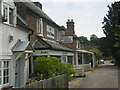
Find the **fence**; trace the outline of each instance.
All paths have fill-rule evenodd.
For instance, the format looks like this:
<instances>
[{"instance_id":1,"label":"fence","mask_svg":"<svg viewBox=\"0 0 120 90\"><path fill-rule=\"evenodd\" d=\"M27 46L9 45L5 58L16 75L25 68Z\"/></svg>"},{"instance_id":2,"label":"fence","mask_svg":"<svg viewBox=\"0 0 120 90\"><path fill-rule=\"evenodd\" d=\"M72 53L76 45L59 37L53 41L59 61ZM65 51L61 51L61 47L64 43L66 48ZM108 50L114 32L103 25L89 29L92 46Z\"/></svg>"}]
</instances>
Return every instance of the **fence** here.
<instances>
[{"instance_id":1,"label":"fence","mask_svg":"<svg viewBox=\"0 0 120 90\"><path fill-rule=\"evenodd\" d=\"M91 70L91 64L84 64L84 70L87 71Z\"/></svg>"},{"instance_id":2,"label":"fence","mask_svg":"<svg viewBox=\"0 0 120 90\"><path fill-rule=\"evenodd\" d=\"M74 69L76 72L75 76L82 76L84 72L82 72L82 69L84 69L84 71L88 71L91 70L91 64L84 64L82 67L82 63L81 65L76 65L74 68Z\"/></svg>"},{"instance_id":3,"label":"fence","mask_svg":"<svg viewBox=\"0 0 120 90\"><path fill-rule=\"evenodd\" d=\"M68 77L65 73L64 75L60 75L55 77L56 78L51 78L43 80L30 84L23 86L19 87L18 89L22 88L20 89L31 88L42 88L40 89L47 88L68 88Z\"/></svg>"}]
</instances>

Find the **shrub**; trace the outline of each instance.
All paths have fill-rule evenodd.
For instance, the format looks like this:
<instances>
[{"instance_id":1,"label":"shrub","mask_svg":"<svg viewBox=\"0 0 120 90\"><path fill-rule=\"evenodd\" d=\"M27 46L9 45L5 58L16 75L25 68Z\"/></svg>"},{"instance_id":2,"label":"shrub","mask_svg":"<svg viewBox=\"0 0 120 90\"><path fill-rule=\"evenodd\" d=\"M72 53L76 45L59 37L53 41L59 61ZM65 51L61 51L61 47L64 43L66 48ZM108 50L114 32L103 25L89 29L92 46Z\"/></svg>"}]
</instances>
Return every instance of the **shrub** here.
<instances>
[{"instance_id":1,"label":"shrub","mask_svg":"<svg viewBox=\"0 0 120 90\"><path fill-rule=\"evenodd\" d=\"M37 78L38 79L44 79L52 77L53 75L57 75L66 74L69 76L72 74L76 73L75 72L73 69L73 65L72 65L68 63L63 63L59 61L61 60L55 57L47 57L49 58L43 57L38 57L38 59L37 57L35 61L34 59L34 71L35 75Z\"/></svg>"}]
</instances>

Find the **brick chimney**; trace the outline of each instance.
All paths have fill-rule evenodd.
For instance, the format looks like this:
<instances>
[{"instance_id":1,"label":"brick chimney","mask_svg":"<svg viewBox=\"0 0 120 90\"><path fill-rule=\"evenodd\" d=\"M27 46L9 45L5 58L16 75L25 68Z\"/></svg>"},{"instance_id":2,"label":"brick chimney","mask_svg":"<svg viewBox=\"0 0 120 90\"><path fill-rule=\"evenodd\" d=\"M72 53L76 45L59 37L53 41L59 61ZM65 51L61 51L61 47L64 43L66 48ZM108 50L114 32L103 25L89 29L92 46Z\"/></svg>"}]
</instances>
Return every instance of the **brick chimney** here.
<instances>
[{"instance_id":1,"label":"brick chimney","mask_svg":"<svg viewBox=\"0 0 120 90\"><path fill-rule=\"evenodd\" d=\"M33 2L34 4L42 10L42 4L39 2Z\"/></svg>"},{"instance_id":2,"label":"brick chimney","mask_svg":"<svg viewBox=\"0 0 120 90\"><path fill-rule=\"evenodd\" d=\"M75 34L74 27L74 23L73 19L69 20L71 19L68 19L67 24L67 30L68 30L72 33L70 34Z\"/></svg>"}]
</instances>

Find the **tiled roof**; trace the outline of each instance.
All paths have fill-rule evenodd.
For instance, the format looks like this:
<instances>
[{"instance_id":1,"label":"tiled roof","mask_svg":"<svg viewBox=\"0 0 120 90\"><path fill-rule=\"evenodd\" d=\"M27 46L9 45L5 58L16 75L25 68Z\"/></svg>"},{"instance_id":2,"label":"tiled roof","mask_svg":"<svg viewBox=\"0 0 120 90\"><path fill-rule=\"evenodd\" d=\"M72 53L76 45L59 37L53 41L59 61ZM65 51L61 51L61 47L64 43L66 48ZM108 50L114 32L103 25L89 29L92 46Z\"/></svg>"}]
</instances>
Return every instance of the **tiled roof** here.
<instances>
[{"instance_id":1,"label":"tiled roof","mask_svg":"<svg viewBox=\"0 0 120 90\"><path fill-rule=\"evenodd\" d=\"M24 4L25 6L31 10L40 17L41 17L51 22L52 23L56 24L57 25L50 17L46 14L38 7L30 0L23 0L25 1L21 0L14 0L14 2L20 2Z\"/></svg>"},{"instance_id":2,"label":"tiled roof","mask_svg":"<svg viewBox=\"0 0 120 90\"><path fill-rule=\"evenodd\" d=\"M58 42L54 41L52 41L45 39L38 38L38 39L34 45L33 47L38 50L43 49L50 49L54 50L67 51L73 52L73 49L69 48L66 46Z\"/></svg>"},{"instance_id":3,"label":"tiled roof","mask_svg":"<svg viewBox=\"0 0 120 90\"><path fill-rule=\"evenodd\" d=\"M13 46L12 51L15 52L23 52L28 49L29 50L35 51L34 50L30 44L30 42L26 41L22 41L18 40L16 44Z\"/></svg>"}]
</instances>

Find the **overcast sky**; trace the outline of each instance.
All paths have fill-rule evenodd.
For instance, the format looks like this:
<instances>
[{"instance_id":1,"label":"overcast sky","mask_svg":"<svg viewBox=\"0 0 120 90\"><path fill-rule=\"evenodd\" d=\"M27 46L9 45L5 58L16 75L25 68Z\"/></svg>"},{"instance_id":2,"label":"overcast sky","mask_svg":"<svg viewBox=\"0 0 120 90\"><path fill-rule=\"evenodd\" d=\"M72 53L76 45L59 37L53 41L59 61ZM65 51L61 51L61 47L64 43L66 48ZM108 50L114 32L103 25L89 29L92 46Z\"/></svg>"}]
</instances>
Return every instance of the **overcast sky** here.
<instances>
[{"instance_id":1,"label":"overcast sky","mask_svg":"<svg viewBox=\"0 0 120 90\"><path fill-rule=\"evenodd\" d=\"M103 33L102 26L103 18L107 13L108 10L107 5L109 5L113 2L115 1L113 0L31 0L34 1L40 1L38 2L42 3L43 7L43 11L54 21L59 25L62 26L63 24L66 28L66 23L68 19L73 19L75 23L75 32L77 36L84 36L88 38L89 39L91 34L95 34L96 35L100 38L100 37L104 37L105 35Z\"/></svg>"}]
</instances>

